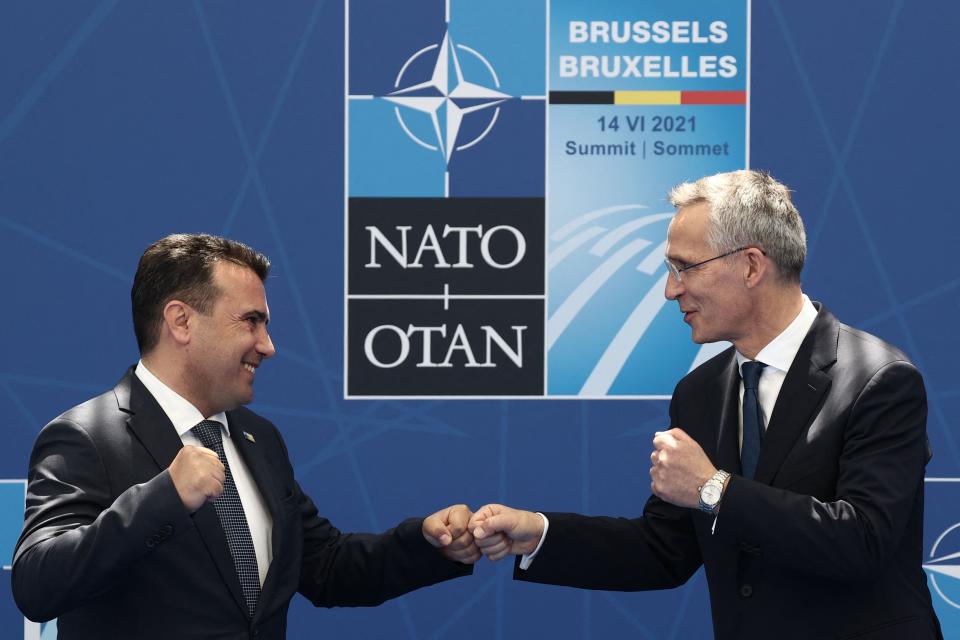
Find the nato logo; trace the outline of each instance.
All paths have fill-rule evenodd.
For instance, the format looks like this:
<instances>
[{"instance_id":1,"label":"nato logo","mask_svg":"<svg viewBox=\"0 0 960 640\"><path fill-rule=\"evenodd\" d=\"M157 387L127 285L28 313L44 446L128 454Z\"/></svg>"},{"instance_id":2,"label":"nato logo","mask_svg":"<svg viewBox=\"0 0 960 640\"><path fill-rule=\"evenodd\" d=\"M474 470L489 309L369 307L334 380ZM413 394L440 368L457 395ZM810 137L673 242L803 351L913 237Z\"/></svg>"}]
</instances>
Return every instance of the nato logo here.
<instances>
[{"instance_id":1,"label":"nato logo","mask_svg":"<svg viewBox=\"0 0 960 640\"><path fill-rule=\"evenodd\" d=\"M543 61L544 8L516 10L512 3L501 1L479 3L451 2L396 3L396 7L371 0L350 0L347 38L348 108L347 119L348 187L349 197L543 197L544 186L545 71Z\"/></svg>"},{"instance_id":2,"label":"nato logo","mask_svg":"<svg viewBox=\"0 0 960 640\"><path fill-rule=\"evenodd\" d=\"M499 89L500 83L495 70L482 54L464 45L453 45L449 33L445 33L441 44L424 47L405 62L397 77L394 87L401 87L383 99L412 111L429 116L430 134L435 134L436 145L425 141L411 130L399 108L395 108L396 117L405 134L416 143L429 150L441 152L448 166L454 150L465 150L477 144L490 133L500 114L500 107L510 96L495 89L466 79L457 49L476 57L488 70L490 83ZM423 55L437 53L429 79L421 82L411 81L405 77L406 70ZM485 112L489 114L482 132L465 142L459 135L465 119L479 112Z\"/></svg>"},{"instance_id":3,"label":"nato logo","mask_svg":"<svg viewBox=\"0 0 960 640\"><path fill-rule=\"evenodd\" d=\"M960 487L960 477L925 477L925 479L924 537L926 548L922 566L927 575L930 594L945 637L949 638L960 637L960 524L957 520L956 510L957 492Z\"/></svg>"},{"instance_id":4,"label":"nato logo","mask_svg":"<svg viewBox=\"0 0 960 640\"><path fill-rule=\"evenodd\" d=\"M945 530L936 538L930 549L927 561L922 565L929 577L929 582L945 632L949 629L950 619L957 617L960 606L960 523L956 523ZM953 616L943 616L944 604L953 610Z\"/></svg>"}]
</instances>

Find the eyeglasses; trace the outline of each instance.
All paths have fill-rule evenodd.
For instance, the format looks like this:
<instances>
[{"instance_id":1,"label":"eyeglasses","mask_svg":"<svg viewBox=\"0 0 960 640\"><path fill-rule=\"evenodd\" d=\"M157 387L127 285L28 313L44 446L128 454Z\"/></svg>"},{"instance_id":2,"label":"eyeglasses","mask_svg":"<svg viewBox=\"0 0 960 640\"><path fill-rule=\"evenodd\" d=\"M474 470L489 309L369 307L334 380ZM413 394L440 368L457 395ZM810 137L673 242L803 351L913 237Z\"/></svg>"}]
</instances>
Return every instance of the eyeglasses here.
<instances>
[{"instance_id":1,"label":"eyeglasses","mask_svg":"<svg viewBox=\"0 0 960 640\"><path fill-rule=\"evenodd\" d=\"M708 259L682 268L677 267L670 259L665 258L664 261L670 274L679 282L682 282L682 273L691 269L696 268L718 259L723 258L747 249L752 247L745 246Z\"/></svg>"}]
</instances>

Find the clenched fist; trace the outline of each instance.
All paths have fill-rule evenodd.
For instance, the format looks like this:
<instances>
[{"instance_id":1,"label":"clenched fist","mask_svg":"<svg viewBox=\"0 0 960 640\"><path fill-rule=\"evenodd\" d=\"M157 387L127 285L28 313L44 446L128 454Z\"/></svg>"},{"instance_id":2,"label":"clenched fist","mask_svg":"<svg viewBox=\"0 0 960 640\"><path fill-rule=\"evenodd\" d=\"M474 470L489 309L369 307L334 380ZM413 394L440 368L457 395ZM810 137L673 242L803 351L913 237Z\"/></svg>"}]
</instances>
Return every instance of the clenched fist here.
<instances>
[{"instance_id":1,"label":"clenched fist","mask_svg":"<svg viewBox=\"0 0 960 640\"><path fill-rule=\"evenodd\" d=\"M225 469L218 456L214 451L201 447L187 445L180 450L170 466L169 471L175 487L182 502L189 512L193 513L207 501L213 501L224 491Z\"/></svg>"},{"instance_id":2,"label":"clenched fist","mask_svg":"<svg viewBox=\"0 0 960 640\"><path fill-rule=\"evenodd\" d=\"M654 450L651 454L651 488L653 493L662 499L672 504L683 507L696 508L699 503L699 495L697 489L716 473L717 469L713 465L698 443L681 429L673 428L667 431L656 433L653 442Z\"/></svg>"},{"instance_id":3,"label":"clenched fist","mask_svg":"<svg viewBox=\"0 0 960 640\"><path fill-rule=\"evenodd\" d=\"M473 535L468 529L467 525L473 513L465 504L451 506L441 510L424 519L422 527L422 532L425 539L435 547L440 548L442 553L449 559L467 564L474 564L482 555L474 542Z\"/></svg>"},{"instance_id":4,"label":"clenched fist","mask_svg":"<svg viewBox=\"0 0 960 640\"><path fill-rule=\"evenodd\" d=\"M507 555L516 555L529 554L537 548L544 531L544 518L533 512L515 509L498 504L488 504L478 510L471 519L470 526L477 544L483 554L493 561L499 560Z\"/></svg>"}]
</instances>

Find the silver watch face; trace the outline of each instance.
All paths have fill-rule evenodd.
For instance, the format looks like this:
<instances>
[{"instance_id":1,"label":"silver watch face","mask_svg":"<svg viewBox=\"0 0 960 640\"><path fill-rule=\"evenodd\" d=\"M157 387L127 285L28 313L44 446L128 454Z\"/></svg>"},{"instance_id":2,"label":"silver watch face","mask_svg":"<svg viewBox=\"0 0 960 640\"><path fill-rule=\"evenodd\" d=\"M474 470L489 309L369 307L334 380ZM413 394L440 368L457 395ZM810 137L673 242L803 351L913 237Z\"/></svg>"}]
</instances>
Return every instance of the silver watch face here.
<instances>
[{"instance_id":1,"label":"silver watch face","mask_svg":"<svg viewBox=\"0 0 960 640\"><path fill-rule=\"evenodd\" d=\"M710 482L703 487L700 494L700 498L703 503L709 506L715 505L719 502L722 492L722 486L718 486L718 484Z\"/></svg>"}]
</instances>

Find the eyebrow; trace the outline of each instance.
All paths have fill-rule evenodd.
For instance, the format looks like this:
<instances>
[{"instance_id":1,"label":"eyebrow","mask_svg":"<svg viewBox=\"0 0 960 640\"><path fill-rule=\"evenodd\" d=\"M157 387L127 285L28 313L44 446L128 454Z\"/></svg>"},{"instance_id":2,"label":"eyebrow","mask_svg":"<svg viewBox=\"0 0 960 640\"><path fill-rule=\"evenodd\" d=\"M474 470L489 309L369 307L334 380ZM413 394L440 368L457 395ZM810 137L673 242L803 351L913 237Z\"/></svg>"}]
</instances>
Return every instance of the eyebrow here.
<instances>
[{"instance_id":1,"label":"eyebrow","mask_svg":"<svg viewBox=\"0 0 960 640\"><path fill-rule=\"evenodd\" d=\"M270 320L269 316L265 313L261 311L257 310L251 310L241 317L248 318L252 317L265 324L269 324Z\"/></svg>"}]
</instances>

